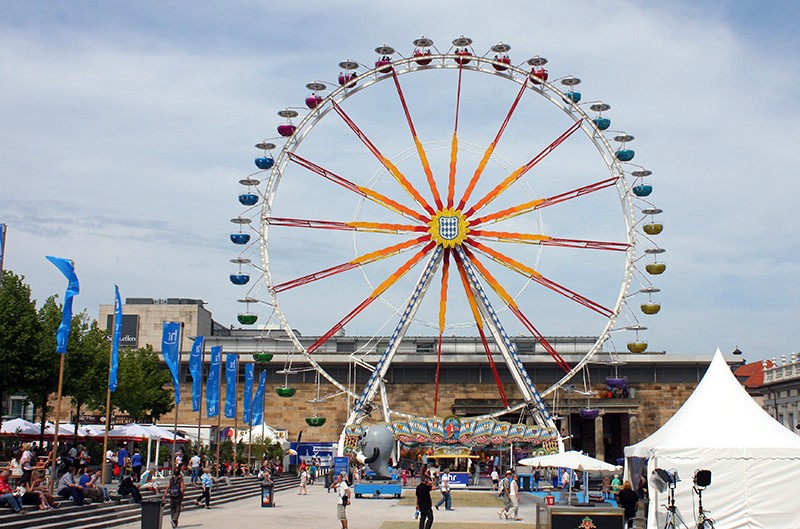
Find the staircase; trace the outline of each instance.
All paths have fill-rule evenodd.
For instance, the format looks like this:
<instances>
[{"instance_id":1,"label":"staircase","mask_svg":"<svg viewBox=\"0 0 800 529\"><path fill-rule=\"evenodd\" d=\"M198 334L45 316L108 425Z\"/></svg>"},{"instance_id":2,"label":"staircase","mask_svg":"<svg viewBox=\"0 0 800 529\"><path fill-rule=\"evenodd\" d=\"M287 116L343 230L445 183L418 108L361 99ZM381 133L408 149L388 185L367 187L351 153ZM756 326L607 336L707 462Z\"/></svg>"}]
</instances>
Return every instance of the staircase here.
<instances>
[{"instance_id":1,"label":"staircase","mask_svg":"<svg viewBox=\"0 0 800 529\"><path fill-rule=\"evenodd\" d=\"M129 496L117 502L94 503L82 506L74 506L71 501L61 501L59 509L40 512L36 507L25 507L26 514L14 514L8 509L0 510L0 526L6 529L100 529L138 522L141 518L141 505L134 503ZM260 497L261 481L254 477L233 477L230 486L226 486L221 479L212 489L212 507L248 498ZM274 489L276 493L297 487L300 479L294 475L285 474L274 479ZM200 496L200 488L188 485L181 510L186 511L202 508L193 502ZM149 490L142 494L143 500L162 496L163 488L157 496ZM169 506L167 502L164 509L165 514L169 514ZM116 487L108 489L114 494Z\"/></svg>"}]
</instances>

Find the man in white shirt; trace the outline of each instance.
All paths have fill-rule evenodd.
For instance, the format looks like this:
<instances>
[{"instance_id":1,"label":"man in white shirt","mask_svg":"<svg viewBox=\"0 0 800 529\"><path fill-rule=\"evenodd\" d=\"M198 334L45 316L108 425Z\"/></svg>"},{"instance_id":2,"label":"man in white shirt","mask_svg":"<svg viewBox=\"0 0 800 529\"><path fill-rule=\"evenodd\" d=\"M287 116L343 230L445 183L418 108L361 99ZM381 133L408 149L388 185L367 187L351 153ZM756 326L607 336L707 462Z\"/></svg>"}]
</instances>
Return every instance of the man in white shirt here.
<instances>
[{"instance_id":1,"label":"man in white shirt","mask_svg":"<svg viewBox=\"0 0 800 529\"><path fill-rule=\"evenodd\" d=\"M442 499L434 507L438 510L440 505L444 503L447 511L453 511L452 507L450 483L450 479L449 468L446 468L440 478L440 490L442 494Z\"/></svg>"},{"instance_id":2,"label":"man in white shirt","mask_svg":"<svg viewBox=\"0 0 800 529\"><path fill-rule=\"evenodd\" d=\"M347 483L344 479L344 472L337 475L336 480L331 486L330 489L335 489L337 496L337 517L340 521L343 529L348 529L348 523L346 515L346 508L350 501L350 489Z\"/></svg>"},{"instance_id":3,"label":"man in white shirt","mask_svg":"<svg viewBox=\"0 0 800 529\"><path fill-rule=\"evenodd\" d=\"M201 473L200 470L201 459L199 454L195 453L190 460L191 476L191 485L197 485L197 483Z\"/></svg>"},{"instance_id":4,"label":"man in white shirt","mask_svg":"<svg viewBox=\"0 0 800 529\"><path fill-rule=\"evenodd\" d=\"M494 467L491 473L492 486L492 490L498 490L499 480L499 474L496 467Z\"/></svg>"}]
</instances>

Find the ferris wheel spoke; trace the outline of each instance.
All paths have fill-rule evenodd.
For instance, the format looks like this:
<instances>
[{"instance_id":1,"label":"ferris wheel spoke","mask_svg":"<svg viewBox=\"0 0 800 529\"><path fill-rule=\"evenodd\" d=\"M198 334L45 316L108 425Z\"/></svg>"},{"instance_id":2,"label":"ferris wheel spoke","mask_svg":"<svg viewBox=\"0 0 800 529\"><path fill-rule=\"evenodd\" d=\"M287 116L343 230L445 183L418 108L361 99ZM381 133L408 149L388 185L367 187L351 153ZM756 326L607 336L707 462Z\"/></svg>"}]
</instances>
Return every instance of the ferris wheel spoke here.
<instances>
[{"instance_id":1,"label":"ferris wheel spoke","mask_svg":"<svg viewBox=\"0 0 800 529\"><path fill-rule=\"evenodd\" d=\"M549 145L527 163L516 170L482 198L464 214L468 217L484 207L495 199L510 186L551 153L577 130L579 129L584 119L580 118Z\"/></svg>"},{"instance_id":2,"label":"ferris wheel spoke","mask_svg":"<svg viewBox=\"0 0 800 529\"><path fill-rule=\"evenodd\" d=\"M521 311L515 301L493 276L488 270L475 256L467 247L460 248L470 260L470 264L474 266L496 294L506 303L512 312L536 339L560 367L569 373L571 368L568 364L555 349L533 325L530 321ZM535 281L536 277L530 277ZM539 278L543 277L539 274Z\"/></svg>"},{"instance_id":3,"label":"ferris wheel spoke","mask_svg":"<svg viewBox=\"0 0 800 529\"><path fill-rule=\"evenodd\" d=\"M457 161L458 147L458 123L459 119L463 69L461 64L459 64L456 100L456 104L454 124L454 129L451 141L451 146L448 181L447 207L451 209L454 203Z\"/></svg>"},{"instance_id":4,"label":"ferris wheel spoke","mask_svg":"<svg viewBox=\"0 0 800 529\"><path fill-rule=\"evenodd\" d=\"M494 240L498 242L533 244L537 244L545 246L550 246L585 249L594 249L614 251L625 251L631 246L627 243L577 239L560 238L539 234L532 234L500 231L482 230L470 230L470 237L480 237Z\"/></svg>"},{"instance_id":5,"label":"ferris wheel spoke","mask_svg":"<svg viewBox=\"0 0 800 529\"><path fill-rule=\"evenodd\" d=\"M608 179L601 181L546 198L534 200L481 217L476 218L470 222L470 226L478 226L484 224L497 222L521 215L566 201L580 197L596 191L601 190L614 185L620 177L613 177Z\"/></svg>"},{"instance_id":6,"label":"ferris wheel spoke","mask_svg":"<svg viewBox=\"0 0 800 529\"><path fill-rule=\"evenodd\" d=\"M386 374L393 358L427 291L429 285L442 258L442 246L436 246L431 255L416 284L401 316L381 356L375 366L367 382L353 408L355 413L363 415L374 398L378 389L382 387L383 378ZM386 408L386 401L384 394L382 400ZM385 417L389 412L385 411Z\"/></svg>"},{"instance_id":7,"label":"ferris wheel spoke","mask_svg":"<svg viewBox=\"0 0 800 529\"><path fill-rule=\"evenodd\" d=\"M462 210L469 199L483 172L510 120L527 86L527 77L526 77L503 122L494 139L487 148L466 189L456 209Z\"/></svg>"},{"instance_id":8,"label":"ferris wheel spoke","mask_svg":"<svg viewBox=\"0 0 800 529\"><path fill-rule=\"evenodd\" d=\"M442 275L439 306L439 331L437 345L437 359L435 381L435 390L433 415L437 416L440 375L442 339L445 327L446 317L447 295L449 275L449 268L450 248L444 249L444 258L442 270Z\"/></svg>"},{"instance_id":9,"label":"ferris wheel spoke","mask_svg":"<svg viewBox=\"0 0 800 529\"><path fill-rule=\"evenodd\" d=\"M337 103L333 101L333 107L337 114L340 116L356 135L390 173L406 192L427 212L432 215L436 212L433 209L416 189L391 161L385 157Z\"/></svg>"},{"instance_id":10,"label":"ferris wheel spoke","mask_svg":"<svg viewBox=\"0 0 800 529\"><path fill-rule=\"evenodd\" d=\"M411 134L430 188L433 195L434 201L438 209L443 209L442 201L425 151L419 139L410 114L396 71L392 68L392 74L395 85Z\"/></svg>"},{"instance_id":11,"label":"ferris wheel spoke","mask_svg":"<svg viewBox=\"0 0 800 529\"><path fill-rule=\"evenodd\" d=\"M379 250L362 255L348 262L329 268L298 278L278 284L273 287L273 292L278 293L338 274L355 268L364 265L398 254L408 249L421 244L430 239L429 235L424 235L414 239L383 248Z\"/></svg>"},{"instance_id":12,"label":"ferris wheel spoke","mask_svg":"<svg viewBox=\"0 0 800 529\"><path fill-rule=\"evenodd\" d=\"M423 215L367 187L358 185L292 152L287 153L292 161L353 192L402 215L411 218L427 223L430 219Z\"/></svg>"},{"instance_id":13,"label":"ferris wheel spoke","mask_svg":"<svg viewBox=\"0 0 800 529\"><path fill-rule=\"evenodd\" d=\"M377 287L373 290L371 294L354 309L310 346L309 346L306 351L309 355L315 351L367 307L384 292L403 277L408 271L437 245L432 241L416 253Z\"/></svg>"},{"instance_id":14,"label":"ferris wheel spoke","mask_svg":"<svg viewBox=\"0 0 800 529\"><path fill-rule=\"evenodd\" d=\"M358 221L346 222L316 220L292 218L274 217L265 217L264 219L270 226L278 226L308 228L332 230L337 231L356 231L365 232L388 233L394 234L412 232L428 232L429 227L425 226L388 223L382 223Z\"/></svg>"},{"instance_id":15,"label":"ferris wheel spoke","mask_svg":"<svg viewBox=\"0 0 800 529\"><path fill-rule=\"evenodd\" d=\"M545 287L557 293L606 317L613 317L613 311L604 306L589 299L545 277L537 271L477 241L469 239L468 243L479 251L484 255L495 261ZM476 260L476 265L479 269L483 266ZM466 251L470 254L469 250Z\"/></svg>"},{"instance_id":16,"label":"ferris wheel spoke","mask_svg":"<svg viewBox=\"0 0 800 529\"><path fill-rule=\"evenodd\" d=\"M496 365L483 328L483 318L480 312L474 292L470 285L465 268L458 255L459 254L455 254L456 263L465 293L481 340L500 396L503 403L504 408L508 408L509 404Z\"/></svg>"}]
</instances>

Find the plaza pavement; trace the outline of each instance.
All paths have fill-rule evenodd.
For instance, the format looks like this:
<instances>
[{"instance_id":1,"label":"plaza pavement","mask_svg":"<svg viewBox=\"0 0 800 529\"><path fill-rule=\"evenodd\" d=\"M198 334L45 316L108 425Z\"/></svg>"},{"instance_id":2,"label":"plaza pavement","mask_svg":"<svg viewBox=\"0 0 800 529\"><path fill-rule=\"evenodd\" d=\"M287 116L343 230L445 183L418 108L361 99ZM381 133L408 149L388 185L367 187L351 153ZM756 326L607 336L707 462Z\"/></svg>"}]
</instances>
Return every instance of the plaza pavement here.
<instances>
[{"instance_id":1,"label":"plaza pavement","mask_svg":"<svg viewBox=\"0 0 800 529\"><path fill-rule=\"evenodd\" d=\"M244 529L267 527L281 529L336 529L342 527L336 517L336 495L325 491L323 485L308 486L308 495L299 496L294 489L275 493L275 507L262 509L259 496L249 497L235 502L214 506L212 489L212 508L191 510L181 514L179 527L186 529L209 528ZM453 511L435 510L433 529L498 529L504 527L535 527L535 502L530 494L522 493L519 512L522 521L500 520L496 514L501 502L496 496L496 492L486 491L462 492L457 490L455 494L483 495L474 501L485 506L460 506L458 496L454 496ZM353 498L348 510L349 529L416 529L419 523L414 520L414 489L408 488L403 490L403 499L391 499ZM140 529L140 523L118 526L123 529ZM170 520L165 515L162 528L170 529ZM435 503L441 498L441 494L435 491L431 495Z\"/></svg>"}]
</instances>

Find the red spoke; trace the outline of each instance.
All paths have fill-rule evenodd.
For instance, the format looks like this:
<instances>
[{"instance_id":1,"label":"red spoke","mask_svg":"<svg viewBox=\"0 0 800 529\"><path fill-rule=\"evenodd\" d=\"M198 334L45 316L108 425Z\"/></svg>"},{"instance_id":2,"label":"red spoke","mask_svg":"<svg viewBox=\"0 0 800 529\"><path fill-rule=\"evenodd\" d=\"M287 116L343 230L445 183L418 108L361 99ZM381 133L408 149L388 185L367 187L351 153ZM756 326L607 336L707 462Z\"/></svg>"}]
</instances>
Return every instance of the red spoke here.
<instances>
[{"instance_id":1,"label":"red spoke","mask_svg":"<svg viewBox=\"0 0 800 529\"><path fill-rule=\"evenodd\" d=\"M306 168L335 183L361 196L363 196L381 205L402 215L419 220L424 223L429 222L429 218L365 186L360 186L317 165L292 152L288 152L290 159L299 165Z\"/></svg>"},{"instance_id":2,"label":"red spoke","mask_svg":"<svg viewBox=\"0 0 800 529\"><path fill-rule=\"evenodd\" d=\"M483 321L473 292L469 284L466 272L458 254L455 254L456 262L464 290L466 294L485 352L496 384L503 403L504 407L508 408L508 402L493 356L483 329Z\"/></svg>"},{"instance_id":3,"label":"red spoke","mask_svg":"<svg viewBox=\"0 0 800 529\"><path fill-rule=\"evenodd\" d=\"M443 334L445 325L446 311L447 294L449 274L449 266L450 248L445 249L442 275L439 314L439 332L437 350L437 362L435 382L434 416L437 415L440 377L441 359L441 351Z\"/></svg>"},{"instance_id":4,"label":"red spoke","mask_svg":"<svg viewBox=\"0 0 800 529\"><path fill-rule=\"evenodd\" d=\"M477 241L469 239L467 241L469 245L474 247L493 260L547 288L561 295L606 317L612 317L613 311L545 277L537 271ZM466 247L465 251L470 252Z\"/></svg>"},{"instance_id":5,"label":"red spoke","mask_svg":"<svg viewBox=\"0 0 800 529\"><path fill-rule=\"evenodd\" d=\"M426 176L427 181L432 192L437 209L442 209L442 203L436 183L434 179L426 153L419 139L415 128L397 75L394 69L392 69L393 78L398 95L405 114L408 125L410 130Z\"/></svg>"},{"instance_id":6,"label":"red spoke","mask_svg":"<svg viewBox=\"0 0 800 529\"><path fill-rule=\"evenodd\" d=\"M614 251L626 251L631 246L627 243L611 242L590 240L559 238L538 234L531 234L512 232L481 230L470 230L470 236L487 238L502 242L536 244L547 246L566 247L584 249L596 249Z\"/></svg>"},{"instance_id":7,"label":"red spoke","mask_svg":"<svg viewBox=\"0 0 800 529\"><path fill-rule=\"evenodd\" d=\"M555 140L533 158L526 164L516 170L481 199L464 214L469 217L492 201L510 186L553 151L579 128L583 119L579 119Z\"/></svg>"},{"instance_id":8,"label":"red spoke","mask_svg":"<svg viewBox=\"0 0 800 529\"><path fill-rule=\"evenodd\" d=\"M393 176L407 193L426 211L433 216L435 212L427 202L392 162L383 155L337 103L333 101L333 108L363 143Z\"/></svg>"},{"instance_id":9,"label":"red spoke","mask_svg":"<svg viewBox=\"0 0 800 529\"><path fill-rule=\"evenodd\" d=\"M618 177L611 178L546 198L538 199L471 220L469 225L476 226L491 222L496 222L524 214L585 195L614 185L617 181Z\"/></svg>"},{"instance_id":10,"label":"red spoke","mask_svg":"<svg viewBox=\"0 0 800 529\"><path fill-rule=\"evenodd\" d=\"M555 349L533 325L530 321L521 311L515 302L502 287L499 283L467 247L462 247L470 262L493 289L509 307L512 312L550 355L559 366L567 372L571 369L569 365Z\"/></svg>"},{"instance_id":11,"label":"red spoke","mask_svg":"<svg viewBox=\"0 0 800 529\"><path fill-rule=\"evenodd\" d=\"M351 222L343 222L290 218L274 217L265 217L266 222L270 225L275 226L300 227L305 228L325 229L339 231L355 231L389 233L422 232L427 232L430 228L427 226L368 222L355 221Z\"/></svg>"},{"instance_id":12,"label":"red spoke","mask_svg":"<svg viewBox=\"0 0 800 529\"><path fill-rule=\"evenodd\" d=\"M430 238L427 234L423 236L362 255L348 262L298 278L279 284L273 287L274 292L278 293L287 290L338 274L366 264L380 260L399 253L405 250L423 243Z\"/></svg>"},{"instance_id":13,"label":"red spoke","mask_svg":"<svg viewBox=\"0 0 800 529\"><path fill-rule=\"evenodd\" d=\"M494 139L487 148L466 189L463 196L459 202L457 209L462 210L470 197L500 139L512 116L527 86L527 76Z\"/></svg>"},{"instance_id":14,"label":"red spoke","mask_svg":"<svg viewBox=\"0 0 800 529\"><path fill-rule=\"evenodd\" d=\"M311 345L307 349L307 353L312 353L318 349L334 335L366 308L378 297L401 278L417 263L428 253L435 247L435 242L433 240L415 254L377 287L373 291L368 297Z\"/></svg>"}]
</instances>

